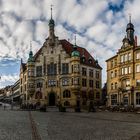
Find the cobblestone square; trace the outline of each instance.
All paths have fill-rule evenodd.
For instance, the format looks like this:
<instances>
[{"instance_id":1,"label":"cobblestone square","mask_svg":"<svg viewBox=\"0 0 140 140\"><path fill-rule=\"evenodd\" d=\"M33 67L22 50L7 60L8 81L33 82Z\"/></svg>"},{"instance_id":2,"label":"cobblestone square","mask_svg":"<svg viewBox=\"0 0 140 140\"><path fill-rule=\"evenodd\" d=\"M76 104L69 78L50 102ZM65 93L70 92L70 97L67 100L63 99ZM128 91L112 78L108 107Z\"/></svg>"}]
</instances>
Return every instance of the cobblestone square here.
<instances>
[{"instance_id":1,"label":"cobblestone square","mask_svg":"<svg viewBox=\"0 0 140 140\"><path fill-rule=\"evenodd\" d=\"M48 111L46 112L31 111L32 118L36 126L37 131L41 138L41 140L140 140L140 114L122 113L101 112L91 113L84 112L78 113L72 112L70 111L65 113L59 112L55 109L48 109ZM0 109L0 140L34 140L32 126L31 128L31 123L29 117L29 111L18 111L12 110L14 111Z\"/></svg>"}]
</instances>

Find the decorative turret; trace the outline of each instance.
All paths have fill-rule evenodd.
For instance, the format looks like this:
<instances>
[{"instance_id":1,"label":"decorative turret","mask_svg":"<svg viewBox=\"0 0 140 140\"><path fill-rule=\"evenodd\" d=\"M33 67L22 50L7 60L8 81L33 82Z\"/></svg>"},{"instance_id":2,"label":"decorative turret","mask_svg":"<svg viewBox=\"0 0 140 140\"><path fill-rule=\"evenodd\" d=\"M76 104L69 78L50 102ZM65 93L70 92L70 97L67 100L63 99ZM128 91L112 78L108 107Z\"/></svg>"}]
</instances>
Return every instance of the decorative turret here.
<instances>
[{"instance_id":1,"label":"decorative turret","mask_svg":"<svg viewBox=\"0 0 140 140\"><path fill-rule=\"evenodd\" d=\"M71 54L72 57L76 57L74 56L80 57L80 54L78 50L77 51L76 39L76 35L75 37L75 45L73 46L73 50Z\"/></svg>"},{"instance_id":2,"label":"decorative turret","mask_svg":"<svg viewBox=\"0 0 140 140\"><path fill-rule=\"evenodd\" d=\"M128 40L129 38L129 42L131 45L134 44L134 33L135 29L134 31L134 26L131 22L131 14L129 17L129 23L128 23L126 28L127 36Z\"/></svg>"},{"instance_id":3,"label":"decorative turret","mask_svg":"<svg viewBox=\"0 0 140 140\"><path fill-rule=\"evenodd\" d=\"M34 62L33 54L32 49L32 45L30 41L30 50L29 55L28 62Z\"/></svg>"},{"instance_id":4,"label":"decorative turret","mask_svg":"<svg viewBox=\"0 0 140 140\"><path fill-rule=\"evenodd\" d=\"M125 36L123 40L122 39L123 45L122 47L126 48L127 47L129 43L129 39Z\"/></svg>"}]
</instances>

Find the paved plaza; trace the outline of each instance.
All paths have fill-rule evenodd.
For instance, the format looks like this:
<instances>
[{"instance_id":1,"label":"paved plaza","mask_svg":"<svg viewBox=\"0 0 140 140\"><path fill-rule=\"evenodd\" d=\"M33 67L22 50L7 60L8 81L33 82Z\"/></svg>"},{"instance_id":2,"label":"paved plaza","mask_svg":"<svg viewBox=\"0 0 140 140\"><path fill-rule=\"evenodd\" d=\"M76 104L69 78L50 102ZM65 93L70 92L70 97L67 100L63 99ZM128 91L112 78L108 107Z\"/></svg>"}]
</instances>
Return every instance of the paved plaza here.
<instances>
[{"instance_id":1,"label":"paved plaza","mask_svg":"<svg viewBox=\"0 0 140 140\"><path fill-rule=\"evenodd\" d=\"M85 112L77 113L70 111L65 113L59 112L54 108L50 108L47 112L43 112L33 111L31 113L33 121L36 126L36 130L41 140L140 140L140 114L123 113L99 112L93 113L89 113ZM8 110L10 109L4 110L1 107L0 112L0 140L34 140L33 133L33 129L30 118L29 111L24 111Z\"/></svg>"}]
</instances>

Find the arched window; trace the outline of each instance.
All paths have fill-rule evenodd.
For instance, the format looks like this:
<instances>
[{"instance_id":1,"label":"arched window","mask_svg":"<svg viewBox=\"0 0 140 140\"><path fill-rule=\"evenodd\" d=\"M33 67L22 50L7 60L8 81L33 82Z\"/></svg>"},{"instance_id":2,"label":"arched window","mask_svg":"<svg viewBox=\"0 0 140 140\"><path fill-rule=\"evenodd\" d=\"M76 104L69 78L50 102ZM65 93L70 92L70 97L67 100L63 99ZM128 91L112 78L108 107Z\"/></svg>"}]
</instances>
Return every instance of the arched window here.
<instances>
[{"instance_id":1,"label":"arched window","mask_svg":"<svg viewBox=\"0 0 140 140\"><path fill-rule=\"evenodd\" d=\"M64 106L70 106L70 102L69 101L65 101L64 104Z\"/></svg>"},{"instance_id":2,"label":"arched window","mask_svg":"<svg viewBox=\"0 0 140 140\"><path fill-rule=\"evenodd\" d=\"M71 94L69 90L65 90L63 93L63 98L70 98L71 96Z\"/></svg>"}]
</instances>

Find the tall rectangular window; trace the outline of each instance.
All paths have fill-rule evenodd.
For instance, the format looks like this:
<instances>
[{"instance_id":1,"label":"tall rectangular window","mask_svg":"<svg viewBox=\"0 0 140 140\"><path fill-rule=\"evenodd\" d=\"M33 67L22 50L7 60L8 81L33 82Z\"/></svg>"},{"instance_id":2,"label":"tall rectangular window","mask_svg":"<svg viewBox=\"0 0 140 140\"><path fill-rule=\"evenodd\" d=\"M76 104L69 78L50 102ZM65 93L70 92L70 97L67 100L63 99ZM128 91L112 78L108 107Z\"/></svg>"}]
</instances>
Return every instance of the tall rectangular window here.
<instances>
[{"instance_id":1,"label":"tall rectangular window","mask_svg":"<svg viewBox=\"0 0 140 140\"><path fill-rule=\"evenodd\" d=\"M89 70L89 77L93 77L93 70Z\"/></svg>"},{"instance_id":2,"label":"tall rectangular window","mask_svg":"<svg viewBox=\"0 0 140 140\"><path fill-rule=\"evenodd\" d=\"M128 74L128 68L126 67L124 68L125 72L124 70L125 74Z\"/></svg>"},{"instance_id":3,"label":"tall rectangular window","mask_svg":"<svg viewBox=\"0 0 140 140\"><path fill-rule=\"evenodd\" d=\"M93 80L89 80L89 87L93 87Z\"/></svg>"},{"instance_id":4,"label":"tall rectangular window","mask_svg":"<svg viewBox=\"0 0 140 140\"><path fill-rule=\"evenodd\" d=\"M125 54L125 62L128 61L128 54Z\"/></svg>"},{"instance_id":5,"label":"tall rectangular window","mask_svg":"<svg viewBox=\"0 0 140 140\"><path fill-rule=\"evenodd\" d=\"M82 86L85 87L87 86L87 80L83 78L82 81Z\"/></svg>"},{"instance_id":6,"label":"tall rectangular window","mask_svg":"<svg viewBox=\"0 0 140 140\"><path fill-rule=\"evenodd\" d=\"M96 88L100 88L100 82L98 81L96 81Z\"/></svg>"},{"instance_id":7,"label":"tall rectangular window","mask_svg":"<svg viewBox=\"0 0 140 140\"><path fill-rule=\"evenodd\" d=\"M136 58L137 60L140 59L140 52L137 52L136 54Z\"/></svg>"},{"instance_id":8,"label":"tall rectangular window","mask_svg":"<svg viewBox=\"0 0 140 140\"><path fill-rule=\"evenodd\" d=\"M114 76L114 74L112 70L111 72L111 78L115 77Z\"/></svg>"},{"instance_id":9,"label":"tall rectangular window","mask_svg":"<svg viewBox=\"0 0 140 140\"><path fill-rule=\"evenodd\" d=\"M137 65L136 66L136 72L140 72L140 64L139 64Z\"/></svg>"},{"instance_id":10,"label":"tall rectangular window","mask_svg":"<svg viewBox=\"0 0 140 140\"><path fill-rule=\"evenodd\" d=\"M86 68L82 68L82 75L85 76L86 76L87 70Z\"/></svg>"},{"instance_id":11,"label":"tall rectangular window","mask_svg":"<svg viewBox=\"0 0 140 140\"><path fill-rule=\"evenodd\" d=\"M42 76L42 66L37 66L36 69L36 75L37 77Z\"/></svg>"},{"instance_id":12,"label":"tall rectangular window","mask_svg":"<svg viewBox=\"0 0 140 140\"><path fill-rule=\"evenodd\" d=\"M111 94L111 105L117 105L117 94L113 94L112 96Z\"/></svg>"},{"instance_id":13,"label":"tall rectangular window","mask_svg":"<svg viewBox=\"0 0 140 140\"><path fill-rule=\"evenodd\" d=\"M62 74L68 74L69 70L69 66L68 63L63 63L62 66Z\"/></svg>"},{"instance_id":14,"label":"tall rectangular window","mask_svg":"<svg viewBox=\"0 0 140 140\"><path fill-rule=\"evenodd\" d=\"M129 75L131 72L131 67L129 65L128 70Z\"/></svg>"},{"instance_id":15,"label":"tall rectangular window","mask_svg":"<svg viewBox=\"0 0 140 140\"><path fill-rule=\"evenodd\" d=\"M57 73L57 65L53 63L49 64L47 66L47 74L50 75L56 75Z\"/></svg>"},{"instance_id":16,"label":"tall rectangular window","mask_svg":"<svg viewBox=\"0 0 140 140\"><path fill-rule=\"evenodd\" d=\"M130 62L131 58L131 53L128 53L128 59Z\"/></svg>"},{"instance_id":17,"label":"tall rectangular window","mask_svg":"<svg viewBox=\"0 0 140 140\"><path fill-rule=\"evenodd\" d=\"M124 61L124 57L125 56L121 55L121 63L125 62Z\"/></svg>"},{"instance_id":18,"label":"tall rectangular window","mask_svg":"<svg viewBox=\"0 0 140 140\"><path fill-rule=\"evenodd\" d=\"M99 71L96 71L96 79L99 79L100 75L99 76Z\"/></svg>"}]
</instances>

